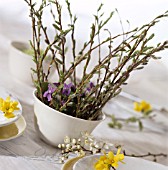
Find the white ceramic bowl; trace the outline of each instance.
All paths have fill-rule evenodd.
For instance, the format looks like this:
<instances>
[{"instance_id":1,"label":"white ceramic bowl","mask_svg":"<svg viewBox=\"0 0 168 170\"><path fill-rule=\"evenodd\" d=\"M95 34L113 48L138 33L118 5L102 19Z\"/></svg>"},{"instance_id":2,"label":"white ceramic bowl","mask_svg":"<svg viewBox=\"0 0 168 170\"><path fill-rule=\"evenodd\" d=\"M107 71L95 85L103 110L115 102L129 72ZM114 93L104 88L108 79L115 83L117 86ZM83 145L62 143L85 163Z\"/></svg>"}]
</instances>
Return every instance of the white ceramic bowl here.
<instances>
[{"instance_id":1,"label":"white ceramic bowl","mask_svg":"<svg viewBox=\"0 0 168 170\"><path fill-rule=\"evenodd\" d=\"M33 85L32 78L33 75L33 79L36 76L31 74L33 73L32 72L31 68L35 68L35 64L33 60L32 61L32 56L25 53L24 51L30 49L30 45L27 43L26 42L12 41L10 45L9 58L9 68L11 73L14 79L19 80L19 81L28 85ZM47 72L49 66L49 62L45 61L44 64L44 72ZM51 78L54 72L54 69L51 69L51 76L48 78Z\"/></svg>"},{"instance_id":2,"label":"white ceramic bowl","mask_svg":"<svg viewBox=\"0 0 168 170\"><path fill-rule=\"evenodd\" d=\"M89 134L90 133L94 130L97 125L105 119L105 115L103 114L101 119L93 121L76 118L65 114L55 110L41 102L36 96L34 91L33 95L34 97L34 109L35 123L35 127L41 139L42 139L46 142L54 146L58 146L58 144L63 143L64 137L68 136L72 138L79 138L81 132L85 132L86 130Z\"/></svg>"},{"instance_id":3,"label":"white ceramic bowl","mask_svg":"<svg viewBox=\"0 0 168 170\"><path fill-rule=\"evenodd\" d=\"M168 168L168 167L154 162L145 160L141 158L127 157L127 155L123 161L126 164L119 163L119 168L118 166L117 170L167 170ZM99 159L100 155L90 155L92 156L87 156L81 159L74 164L73 169L74 170L94 170L94 165L97 161Z\"/></svg>"},{"instance_id":4,"label":"white ceramic bowl","mask_svg":"<svg viewBox=\"0 0 168 170\"><path fill-rule=\"evenodd\" d=\"M28 55L22 51L30 48L29 44L24 42L12 41L10 46L9 57L9 68L11 73L13 77L22 82L27 84L32 85L33 83L32 84L31 72L31 68L34 68L35 66L34 62L32 60L32 56Z\"/></svg>"}]
</instances>

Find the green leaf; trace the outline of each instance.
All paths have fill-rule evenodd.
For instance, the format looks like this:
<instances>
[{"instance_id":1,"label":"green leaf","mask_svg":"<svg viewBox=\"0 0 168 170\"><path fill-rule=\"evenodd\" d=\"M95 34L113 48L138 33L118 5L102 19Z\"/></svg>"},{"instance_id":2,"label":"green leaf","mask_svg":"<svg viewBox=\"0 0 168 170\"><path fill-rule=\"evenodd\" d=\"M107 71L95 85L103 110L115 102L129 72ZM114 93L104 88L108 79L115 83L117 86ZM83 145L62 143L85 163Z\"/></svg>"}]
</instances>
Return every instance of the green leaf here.
<instances>
[{"instance_id":1,"label":"green leaf","mask_svg":"<svg viewBox=\"0 0 168 170\"><path fill-rule=\"evenodd\" d=\"M156 35L154 33L152 34L151 35L148 39L148 41L152 39L154 39L152 38Z\"/></svg>"},{"instance_id":2,"label":"green leaf","mask_svg":"<svg viewBox=\"0 0 168 170\"><path fill-rule=\"evenodd\" d=\"M56 30L60 30L60 28L57 24L53 24L53 26Z\"/></svg>"},{"instance_id":3,"label":"green leaf","mask_svg":"<svg viewBox=\"0 0 168 170\"><path fill-rule=\"evenodd\" d=\"M140 132L141 131L143 130L143 125L141 121L139 119L138 123Z\"/></svg>"},{"instance_id":4,"label":"green leaf","mask_svg":"<svg viewBox=\"0 0 168 170\"><path fill-rule=\"evenodd\" d=\"M72 27L68 29L63 31L61 29L61 33L60 36L64 35L65 37L73 28Z\"/></svg>"},{"instance_id":5,"label":"green leaf","mask_svg":"<svg viewBox=\"0 0 168 170\"><path fill-rule=\"evenodd\" d=\"M118 122L117 121L117 125L118 129L121 129L122 128L122 124Z\"/></svg>"},{"instance_id":6,"label":"green leaf","mask_svg":"<svg viewBox=\"0 0 168 170\"><path fill-rule=\"evenodd\" d=\"M104 11L100 16L101 18L104 14Z\"/></svg>"},{"instance_id":7,"label":"green leaf","mask_svg":"<svg viewBox=\"0 0 168 170\"><path fill-rule=\"evenodd\" d=\"M64 77L64 75L63 71L60 70L60 82L62 82Z\"/></svg>"},{"instance_id":8,"label":"green leaf","mask_svg":"<svg viewBox=\"0 0 168 170\"><path fill-rule=\"evenodd\" d=\"M109 124L108 122L108 126L112 128L116 128L115 127L114 123L110 122Z\"/></svg>"},{"instance_id":9,"label":"green leaf","mask_svg":"<svg viewBox=\"0 0 168 170\"><path fill-rule=\"evenodd\" d=\"M152 57L154 60L161 59L161 57L152 56Z\"/></svg>"},{"instance_id":10,"label":"green leaf","mask_svg":"<svg viewBox=\"0 0 168 170\"><path fill-rule=\"evenodd\" d=\"M96 21L98 21L98 16L96 15L94 15Z\"/></svg>"},{"instance_id":11,"label":"green leaf","mask_svg":"<svg viewBox=\"0 0 168 170\"><path fill-rule=\"evenodd\" d=\"M62 50L59 46L55 45L54 46L57 50L62 51Z\"/></svg>"},{"instance_id":12,"label":"green leaf","mask_svg":"<svg viewBox=\"0 0 168 170\"><path fill-rule=\"evenodd\" d=\"M154 48L151 46L147 47L149 46L145 46L143 49L143 52L147 52L145 51L149 50Z\"/></svg>"},{"instance_id":13,"label":"green leaf","mask_svg":"<svg viewBox=\"0 0 168 170\"><path fill-rule=\"evenodd\" d=\"M64 64L63 63L60 59L56 58L55 57L55 61L60 64Z\"/></svg>"},{"instance_id":14,"label":"green leaf","mask_svg":"<svg viewBox=\"0 0 168 170\"><path fill-rule=\"evenodd\" d=\"M126 120L127 123L132 122L133 123L137 122L137 118L135 117L131 117Z\"/></svg>"},{"instance_id":15,"label":"green leaf","mask_svg":"<svg viewBox=\"0 0 168 170\"><path fill-rule=\"evenodd\" d=\"M97 10L98 11L100 11L103 6L103 4L101 3Z\"/></svg>"},{"instance_id":16,"label":"green leaf","mask_svg":"<svg viewBox=\"0 0 168 170\"><path fill-rule=\"evenodd\" d=\"M140 70L144 68L142 65L141 67L137 67L136 70Z\"/></svg>"},{"instance_id":17,"label":"green leaf","mask_svg":"<svg viewBox=\"0 0 168 170\"><path fill-rule=\"evenodd\" d=\"M31 67L32 72L37 73L37 70L36 70L32 68Z\"/></svg>"},{"instance_id":18,"label":"green leaf","mask_svg":"<svg viewBox=\"0 0 168 170\"><path fill-rule=\"evenodd\" d=\"M159 43L158 42L157 47L161 45L161 43Z\"/></svg>"},{"instance_id":19,"label":"green leaf","mask_svg":"<svg viewBox=\"0 0 168 170\"><path fill-rule=\"evenodd\" d=\"M46 90L47 92L48 86L49 83L48 82L44 82L41 84L42 92L43 94Z\"/></svg>"},{"instance_id":20,"label":"green leaf","mask_svg":"<svg viewBox=\"0 0 168 170\"><path fill-rule=\"evenodd\" d=\"M114 13L114 12L113 10L110 14L110 15L104 22L101 26L101 28L108 23L110 19L111 19Z\"/></svg>"},{"instance_id":21,"label":"green leaf","mask_svg":"<svg viewBox=\"0 0 168 170\"><path fill-rule=\"evenodd\" d=\"M122 43L125 45L130 49L131 49L131 46L125 41Z\"/></svg>"},{"instance_id":22,"label":"green leaf","mask_svg":"<svg viewBox=\"0 0 168 170\"><path fill-rule=\"evenodd\" d=\"M49 2L55 4L55 1L53 0L49 0Z\"/></svg>"},{"instance_id":23,"label":"green leaf","mask_svg":"<svg viewBox=\"0 0 168 170\"><path fill-rule=\"evenodd\" d=\"M148 110L150 111L143 112L143 114L146 118L147 117L152 113L152 110Z\"/></svg>"},{"instance_id":24,"label":"green leaf","mask_svg":"<svg viewBox=\"0 0 168 170\"><path fill-rule=\"evenodd\" d=\"M37 90L37 93L40 94L40 86L38 82L39 81L34 80L33 82Z\"/></svg>"},{"instance_id":25,"label":"green leaf","mask_svg":"<svg viewBox=\"0 0 168 170\"><path fill-rule=\"evenodd\" d=\"M92 24L90 37L90 39L93 43L93 39L95 35L95 26L96 25Z\"/></svg>"},{"instance_id":26,"label":"green leaf","mask_svg":"<svg viewBox=\"0 0 168 170\"><path fill-rule=\"evenodd\" d=\"M77 20L77 16L75 14L73 22L74 24Z\"/></svg>"}]
</instances>

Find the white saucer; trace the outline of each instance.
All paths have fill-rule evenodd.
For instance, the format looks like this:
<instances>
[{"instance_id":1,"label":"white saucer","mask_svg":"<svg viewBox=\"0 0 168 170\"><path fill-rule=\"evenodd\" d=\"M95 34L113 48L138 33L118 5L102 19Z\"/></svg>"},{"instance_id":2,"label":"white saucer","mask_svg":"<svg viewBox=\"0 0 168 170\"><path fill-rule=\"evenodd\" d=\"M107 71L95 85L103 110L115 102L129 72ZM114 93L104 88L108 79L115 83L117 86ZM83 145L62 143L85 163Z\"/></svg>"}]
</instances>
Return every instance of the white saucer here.
<instances>
[{"instance_id":1,"label":"white saucer","mask_svg":"<svg viewBox=\"0 0 168 170\"><path fill-rule=\"evenodd\" d=\"M145 160L141 158L139 158L129 157L125 156L125 159L122 161L126 163L125 164L119 163L119 167L116 169L121 170L153 170L167 170L168 168L168 167L154 162ZM94 165L96 161L97 163L97 159L99 159L100 155L90 155L92 156L87 156L81 159L74 164L73 169L74 170L86 169L89 170L94 170Z\"/></svg>"},{"instance_id":2,"label":"white saucer","mask_svg":"<svg viewBox=\"0 0 168 170\"><path fill-rule=\"evenodd\" d=\"M11 101L17 101L18 103L19 110L14 111L13 114L16 116L13 118L7 118L5 117L3 112L1 110L0 113L0 127L8 125L14 122L19 119L19 118L22 114L22 107L19 101L16 96L11 93L4 88L2 87L0 87L0 98L3 98L5 100L9 95L11 99Z\"/></svg>"},{"instance_id":3,"label":"white saucer","mask_svg":"<svg viewBox=\"0 0 168 170\"><path fill-rule=\"evenodd\" d=\"M26 122L23 116L20 116L20 117L16 122L6 126L0 127L0 142L3 141L7 141L18 137L23 134L23 133L25 130L26 126Z\"/></svg>"},{"instance_id":4,"label":"white saucer","mask_svg":"<svg viewBox=\"0 0 168 170\"><path fill-rule=\"evenodd\" d=\"M61 170L72 170L74 164L80 159L84 157L85 156L80 156L78 157L72 158L67 161L66 161Z\"/></svg>"}]
</instances>

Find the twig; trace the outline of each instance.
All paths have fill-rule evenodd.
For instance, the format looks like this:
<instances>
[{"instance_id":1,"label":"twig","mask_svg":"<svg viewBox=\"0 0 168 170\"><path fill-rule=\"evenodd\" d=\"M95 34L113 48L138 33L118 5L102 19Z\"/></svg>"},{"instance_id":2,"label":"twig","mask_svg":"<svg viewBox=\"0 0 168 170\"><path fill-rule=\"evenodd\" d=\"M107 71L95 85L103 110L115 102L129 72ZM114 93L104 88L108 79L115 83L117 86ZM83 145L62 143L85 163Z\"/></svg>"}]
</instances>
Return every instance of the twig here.
<instances>
[{"instance_id":1,"label":"twig","mask_svg":"<svg viewBox=\"0 0 168 170\"><path fill-rule=\"evenodd\" d=\"M136 157L142 158L149 157L153 157L153 161L156 162L157 162L157 157L162 157L160 156L167 158L168 155L163 153L156 154L148 152L147 154L138 155L132 154L127 154L126 151L123 151L125 156Z\"/></svg>"}]
</instances>

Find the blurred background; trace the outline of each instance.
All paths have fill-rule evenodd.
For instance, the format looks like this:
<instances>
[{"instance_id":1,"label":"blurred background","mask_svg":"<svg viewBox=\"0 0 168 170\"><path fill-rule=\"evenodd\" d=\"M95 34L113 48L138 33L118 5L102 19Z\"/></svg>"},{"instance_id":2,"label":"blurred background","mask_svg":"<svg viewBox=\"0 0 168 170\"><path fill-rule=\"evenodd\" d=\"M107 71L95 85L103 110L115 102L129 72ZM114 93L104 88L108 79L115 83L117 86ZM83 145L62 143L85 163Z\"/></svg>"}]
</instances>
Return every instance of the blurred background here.
<instances>
[{"instance_id":1,"label":"blurred background","mask_svg":"<svg viewBox=\"0 0 168 170\"><path fill-rule=\"evenodd\" d=\"M105 15L108 15L111 11L118 10L120 16L114 15L111 25L111 29L114 34L117 32L121 32L121 27L119 19L121 18L125 31L132 29L136 27L149 22L155 17L163 13L168 10L168 0L147 0L149 1L144 0L138 1L140 0L129 0L125 1L121 0L105 0L107 1L99 0L87 0L83 1L75 0L70 0L72 8L73 13L79 17L77 22L80 26L80 30L78 29L77 35L80 36L81 40L87 36L90 30L91 24L93 18L93 14L96 14L96 11L101 2L104 4L103 10L105 11ZM29 16L29 11L27 5L24 0L7 0L3 1L1 0L0 3L0 42L4 42L4 40L8 43L12 40L23 40L27 41L27 40L31 39L31 24ZM151 31L154 31L156 35L155 40L156 43L163 40L168 39L168 19L164 19ZM162 60L167 62L163 62L168 68L168 59L165 58L167 57L163 57ZM45 14L45 20L49 23L49 19ZM8 45L5 43L0 44L6 47ZM38 4L41 0L35 0ZM128 20L130 22L130 26L126 21ZM65 2L62 0L60 0L60 2Z\"/></svg>"}]
</instances>

